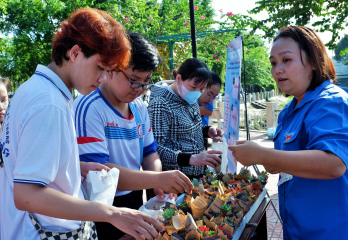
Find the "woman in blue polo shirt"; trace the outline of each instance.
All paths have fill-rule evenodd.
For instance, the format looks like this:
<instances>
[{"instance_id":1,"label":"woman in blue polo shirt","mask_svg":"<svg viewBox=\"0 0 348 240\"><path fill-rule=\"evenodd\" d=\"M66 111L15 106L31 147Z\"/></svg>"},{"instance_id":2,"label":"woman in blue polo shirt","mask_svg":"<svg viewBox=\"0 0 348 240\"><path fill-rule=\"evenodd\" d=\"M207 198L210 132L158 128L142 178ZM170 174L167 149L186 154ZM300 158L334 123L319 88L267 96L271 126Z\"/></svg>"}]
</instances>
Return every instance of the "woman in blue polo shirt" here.
<instances>
[{"instance_id":1,"label":"woman in blue polo shirt","mask_svg":"<svg viewBox=\"0 0 348 240\"><path fill-rule=\"evenodd\" d=\"M264 148L252 142L238 142L236 146L229 147L236 159L244 165L262 164L269 173L280 173L280 179L278 185L280 211L283 222L283 239L348 239L348 174L347 170L348 156L348 94L340 88L334 85L336 76L333 64L326 52L322 42L314 31L306 27L285 27L274 39L270 57L272 67L271 72L280 90L286 94L294 96L293 100L283 109L278 118L278 125L275 137L275 149Z\"/></svg>"}]
</instances>

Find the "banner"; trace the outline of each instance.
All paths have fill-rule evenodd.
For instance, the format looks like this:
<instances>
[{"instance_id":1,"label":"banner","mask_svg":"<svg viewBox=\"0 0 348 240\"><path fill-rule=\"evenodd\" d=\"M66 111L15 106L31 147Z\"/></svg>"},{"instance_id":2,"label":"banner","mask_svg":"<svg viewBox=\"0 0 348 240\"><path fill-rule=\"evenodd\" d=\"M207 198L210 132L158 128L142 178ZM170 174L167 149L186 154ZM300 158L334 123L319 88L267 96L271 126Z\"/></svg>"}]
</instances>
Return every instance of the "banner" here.
<instances>
[{"instance_id":1,"label":"banner","mask_svg":"<svg viewBox=\"0 0 348 240\"><path fill-rule=\"evenodd\" d=\"M239 139L240 102L241 72L241 67L242 45L243 37L241 36L227 44L227 51L226 72L225 85L224 108L224 125L223 129L225 138L229 146L230 145L235 145L237 140ZM235 173L237 169L237 162L234 158L231 151L229 149L227 154L228 158L228 172Z\"/></svg>"}]
</instances>

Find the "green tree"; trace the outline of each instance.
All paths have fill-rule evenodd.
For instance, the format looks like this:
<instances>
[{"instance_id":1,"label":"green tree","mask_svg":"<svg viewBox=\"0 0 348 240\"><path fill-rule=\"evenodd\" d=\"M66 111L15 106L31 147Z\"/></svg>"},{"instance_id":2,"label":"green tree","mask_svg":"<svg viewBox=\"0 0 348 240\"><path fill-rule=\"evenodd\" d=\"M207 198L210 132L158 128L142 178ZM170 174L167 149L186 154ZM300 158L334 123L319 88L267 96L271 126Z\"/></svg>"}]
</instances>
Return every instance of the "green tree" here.
<instances>
[{"instance_id":1,"label":"green tree","mask_svg":"<svg viewBox=\"0 0 348 240\"><path fill-rule=\"evenodd\" d=\"M212 71L216 72L224 81L226 70L226 53L227 49L226 44L228 43L238 36L243 35L244 39L245 58L246 82L247 87L255 85L262 89L266 87L274 88L275 84L270 72L271 66L269 60L269 53L267 48L265 45L265 40L259 35L255 35L249 36L247 32L240 32L236 32L224 33L206 37L199 42L198 47L198 57L206 62Z\"/></svg>"},{"instance_id":2,"label":"green tree","mask_svg":"<svg viewBox=\"0 0 348 240\"><path fill-rule=\"evenodd\" d=\"M338 42L337 47L334 51L335 53L334 59L338 61L341 61L343 64L348 65L347 56L347 52L344 50L348 48L348 42L345 38L343 39L342 39Z\"/></svg>"},{"instance_id":3,"label":"green tree","mask_svg":"<svg viewBox=\"0 0 348 240\"><path fill-rule=\"evenodd\" d=\"M258 86L263 89L266 87L274 87L275 83L271 74L270 71L271 66L269 60L269 56L265 47L260 46L255 48L246 48L245 60L246 82L247 87L252 86Z\"/></svg>"},{"instance_id":4,"label":"green tree","mask_svg":"<svg viewBox=\"0 0 348 240\"><path fill-rule=\"evenodd\" d=\"M128 31L138 32L149 38L190 32L190 24L184 24L190 21L188 1L168 0L164 0L160 3L155 0L123 0L119 1L103 0L22 0L2 0L0 3L0 45L1 49L0 58L0 75L5 76L19 83L28 79L32 74L38 64L48 65L51 60L50 58L51 52L51 40L53 36L53 32L58 28L61 21L67 18L72 11L81 7L95 7L106 11L123 24ZM198 30L205 29L212 29L214 11L211 5L211 0L197 0L195 5L199 8L195 10L196 14L196 25ZM187 46L180 43L175 46L179 56L188 57L189 50ZM166 54L164 54L164 61L168 62L166 58Z\"/></svg>"},{"instance_id":5,"label":"green tree","mask_svg":"<svg viewBox=\"0 0 348 240\"><path fill-rule=\"evenodd\" d=\"M257 86L261 89L264 89L266 87L270 88L274 88L276 84L275 83L273 78L270 72L271 66L269 59L269 52L266 46L265 47L265 42L260 35L253 35L245 38L245 63L246 81L247 89L251 86Z\"/></svg>"},{"instance_id":6,"label":"green tree","mask_svg":"<svg viewBox=\"0 0 348 240\"><path fill-rule=\"evenodd\" d=\"M158 4L156 0L136 0L121 0L121 11L114 9L111 13L116 19L120 19L122 23L128 31L139 32L149 39L166 36L181 34L190 34L190 18L189 1L165 0ZM202 31L213 30L212 25L218 21L213 20L214 10L211 4L211 0L195 0L195 17L196 31ZM161 79L171 79L170 63L169 38L168 41L154 41L161 54L163 59L163 63L153 75L153 78L157 81ZM192 56L191 51L191 41L177 39L173 45L174 61L175 68L184 60ZM202 41L198 38L198 42Z\"/></svg>"},{"instance_id":7,"label":"green tree","mask_svg":"<svg viewBox=\"0 0 348 240\"><path fill-rule=\"evenodd\" d=\"M32 74L38 64L48 65L51 61L51 40L53 37L53 33L57 28L62 20L66 19L72 11L78 8L89 6L104 9L108 6L106 1L99 0L98 2L91 0L76 0L72 1L66 0L20 0L1 0L0 5L0 40L1 44L0 63L0 75L8 77L17 84L27 80Z\"/></svg>"},{"instance_id":8,"label":"green tree","mask_svg":"<svg viewBox=\"0 0 348 240\"><path fill-rule=\"evenodd\" d=\"M171 0L163 0L159 3L155 0L72 0L1 0L0 5L0 51L0 75L5 76L20 83L28 79L35 70L37 64L48 65L51 60L51 40L61 21L67 18L72 11L81 7L95 7L106 11L116 19L121 22L128 31L142 33L147 39L178 34L190 34L190 26L189 1ZM245 29L249 24L257 24L252 18L238 14L239 15L228 14L221 12L219 21L214 21L214 10L212 6L212 0L195 0L195 12L196 32L215 30L216 26L220 29ZM204 60L212 70L219 74L223 81L225 76L226 58L226 44L241 34L246 34L241 31L227 33L211 34L205 37L197 38L198 57ZM248 50L246 54L249 62L256 61L245 69L251 73L258 73L256 77L247 74L251 84L258 84L267 86L266 73L269 64L261 64L264 55L267 51L261 38L250 37L246 46ZM169 42L154 41L164 59L163 63L153 75L156 80L172 78L169 65L170 59ZM173 45L174 55L174 64L177 68L183 60L192 56L191 51L191 40L179 40ZM250 54L254 51L256 59ZM260 69L252 70L257 65ZM257 51L252 49L260 47Z\"/></svg>"},{"instance_id":9,"label":"green tree","mask_svg":"<svg viewBox=\"0 0 348 240\"><path fill-rule=\"evenodd\" d=\"M259 13L263 11L267 11L269 17L262 21L255 23L254 21L253 31L260 29L264 30L266 37L273 38L276 32L280 29L287 26L292 25L304 26L309 24L311 20L315 22L312 25L316 30L321 32L328 31L332 33L332 38L326 45L331 49L336 48L335 43L339 38L339 32L345 29L348 25L347 17L348 17L348 0L319 0L315 1L309 0L261 0L257 2L258 6L251 10L250 13L255 14Z\"/></svg>"}]
</instances>

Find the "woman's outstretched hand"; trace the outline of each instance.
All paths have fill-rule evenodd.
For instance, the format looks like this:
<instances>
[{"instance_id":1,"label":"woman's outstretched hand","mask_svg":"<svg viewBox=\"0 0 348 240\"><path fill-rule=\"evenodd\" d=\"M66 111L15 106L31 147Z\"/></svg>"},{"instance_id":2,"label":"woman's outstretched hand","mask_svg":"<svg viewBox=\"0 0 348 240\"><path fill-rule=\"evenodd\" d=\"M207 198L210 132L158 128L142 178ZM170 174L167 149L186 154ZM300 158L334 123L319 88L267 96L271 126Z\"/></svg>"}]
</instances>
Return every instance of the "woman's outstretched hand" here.
<instances>
[{"instance_id":1,"label":"woman's outstretched hand","mask_svg":"<svg viewBox=\"0 0 348 240\"><path fill-rule=\"evenodd\" d=\"M207 165L214 168L218 165L220 164L221 160L216 154L222 154L222 152L220 151L215 150L211 150L209 151L205 151L200 153L196 155L192 155L189 161L189 164L193 166L202 166Z\"/></svg>"},{"instance_id":2,"label":"woman's outstretched hand","mask_svg":"<svg viewBox=\"0 0 348 240\"><path fill-rule=\"evenodd\" d=\"M236 141L236 145L227 146L229 150L231 150L233 155L238 162L245 166L249 166L257 164L262 164L261 161L263 147L251 141Z\"/></svg>"}]
</instances>

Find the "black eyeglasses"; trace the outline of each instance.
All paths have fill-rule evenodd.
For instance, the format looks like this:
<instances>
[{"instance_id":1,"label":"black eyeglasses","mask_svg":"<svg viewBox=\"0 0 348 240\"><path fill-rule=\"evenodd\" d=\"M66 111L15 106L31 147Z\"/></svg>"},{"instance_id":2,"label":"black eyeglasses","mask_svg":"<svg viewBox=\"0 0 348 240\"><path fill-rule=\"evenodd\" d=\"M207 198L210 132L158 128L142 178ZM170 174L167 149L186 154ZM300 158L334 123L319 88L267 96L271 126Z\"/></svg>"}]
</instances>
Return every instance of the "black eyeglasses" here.
<instances>
[{"instance_id":1,"label":"black eyeglasses","mask_svg":"<svg viewBox=\"0 0 348 240\"><path fill-rule=\"evenodd\" d=\"M215 96L211 94L208 92L207 93L207 99L212 100L210 99L216 100L218 97L218 95Z\"/></svg>"},{"instance_id":2,"label":"black eyeglasses","mask_svg":"<svg viewBox=\"0 0 348 240\"><path fill-rule=\"evenodd\" d=\"M131 84L130 87L134 89L143 88L141 89L146 90L152 87L154 85L152 84L145 84L136 82L132 79L130 79L122 70L122 72L124 75L128 80ZM150 81L152 82L152 80L150 77Z\"/></svg>"}]
</instances>

